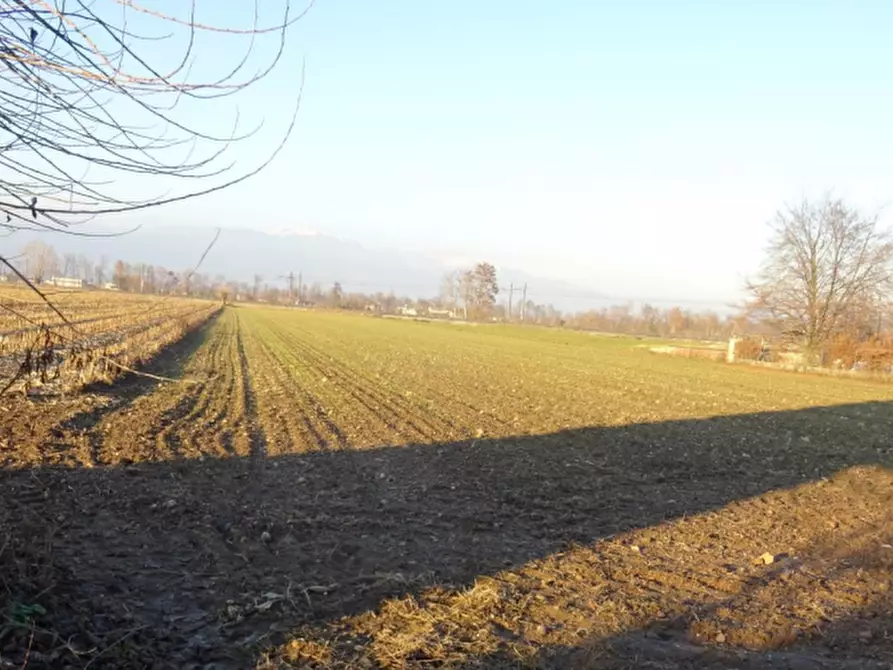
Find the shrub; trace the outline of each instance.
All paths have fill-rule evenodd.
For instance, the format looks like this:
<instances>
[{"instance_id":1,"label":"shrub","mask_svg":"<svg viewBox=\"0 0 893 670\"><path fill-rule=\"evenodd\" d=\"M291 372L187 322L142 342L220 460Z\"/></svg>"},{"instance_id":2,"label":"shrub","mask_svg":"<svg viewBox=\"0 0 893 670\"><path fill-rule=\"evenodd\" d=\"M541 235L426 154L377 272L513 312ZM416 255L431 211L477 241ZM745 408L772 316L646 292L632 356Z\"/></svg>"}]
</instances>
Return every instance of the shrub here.
<instances>
[{"instance_id":1,"label":"shrub","mask_svg":"<svg viewBox=\"0 0 893 670\"><path fill-rule=\"evenodd\" d=\"M842 335L835 338L826 346L823 357L824 365L845 369L863 369L873 371L889 371L893 365L893 339L886 337L874 337L867 340L860 340L848 335Z\"/></svg>"},{"instance_id":2,"label":"shrub","mask_svg":"<svg viewBox=\"0 0 893 670\"><path fill-rule=\"evenodd\" d=\"M736 359L747 360L759 360L761 352L763 348L761 341L754 338L744 338L737 341L735 347L735 355Z\"/></svg>"}]
</instances>

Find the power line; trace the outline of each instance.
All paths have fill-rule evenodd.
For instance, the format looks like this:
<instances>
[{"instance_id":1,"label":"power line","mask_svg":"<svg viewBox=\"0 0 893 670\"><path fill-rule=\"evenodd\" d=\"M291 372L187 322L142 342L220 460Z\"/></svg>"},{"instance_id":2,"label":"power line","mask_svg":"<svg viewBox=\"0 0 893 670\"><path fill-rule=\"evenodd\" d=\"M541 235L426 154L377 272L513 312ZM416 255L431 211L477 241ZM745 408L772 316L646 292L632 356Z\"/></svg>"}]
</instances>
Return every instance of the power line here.
<instances>
[{"instance_id":1,"label":"power line","mask_svg":"<svg viewBox=\"0 0 893 670\"><path fill-rule=\"evenodd\" d=\"M278 278L288 280L289 292L289 301L293 304L297 301L301 301L303 297L302 276L300 270L297 277L292 270L288 275L283 275ZM296 282L298 287L297 294L295 292L295 288Z\"/></svg>"}]
</instances>

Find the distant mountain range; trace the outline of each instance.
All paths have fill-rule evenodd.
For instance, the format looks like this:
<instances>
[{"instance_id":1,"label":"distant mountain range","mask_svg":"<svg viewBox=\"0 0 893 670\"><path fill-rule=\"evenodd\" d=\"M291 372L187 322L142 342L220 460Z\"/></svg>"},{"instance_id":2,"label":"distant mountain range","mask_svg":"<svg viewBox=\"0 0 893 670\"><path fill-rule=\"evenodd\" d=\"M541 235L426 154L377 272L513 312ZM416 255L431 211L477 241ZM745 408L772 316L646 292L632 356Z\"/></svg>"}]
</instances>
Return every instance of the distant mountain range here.
<instances>
[{"instance_id":1,"label":"distant mountain range","mask_svg":"<svg viewBox=\"0 0 893 670\"><path fill-rule=\"evenodd\" d=\"M456 268L449 263L414 253L369 249L357 243L299 229L268 232L244 229L224 229L198 271L211 277L221 274L232 280L251 282L257 273L266 283L283 285L289 273L301 274L306 286L315 282L327 287L338 281L348 291L393 293L408 297L432 297L438 294L444 274ZM59 254L70 253L83 254L94 260L104 257L110 266L118 259L131 263L141 262L176 270L184 270L195 266L214 236L214 230L202 227L179 226L145 228L123 236L111 238L87 238L56 234L17 233L0 246L14 253L32 239L40 239L53 245ZM599 293L563 281L536 276L517 269L497 267L503 300L511 283L519 290L526 283L529 289L529 298L538 303L550 303L563 310L577 310L605 306L609 301ZM514 297L516 304L522 297L518 291Z\"/></svg>"}]
</instances>

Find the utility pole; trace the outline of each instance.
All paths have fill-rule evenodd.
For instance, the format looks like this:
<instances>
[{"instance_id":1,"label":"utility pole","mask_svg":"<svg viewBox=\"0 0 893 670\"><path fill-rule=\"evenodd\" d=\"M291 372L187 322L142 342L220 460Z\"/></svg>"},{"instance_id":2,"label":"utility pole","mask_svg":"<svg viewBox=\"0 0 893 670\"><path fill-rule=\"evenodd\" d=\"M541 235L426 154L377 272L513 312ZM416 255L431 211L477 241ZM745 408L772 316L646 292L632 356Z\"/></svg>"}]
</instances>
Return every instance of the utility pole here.
<instances>
[{"instance_id":1,"label":"utility pole","mask_svg":"<svg viewBox=\"0 0 893 670\"><path fill-rule=\"evenodd\" d=\"M302 271L299 271L298 276L298 302L299 304L303 302L303 290Z\"/></svg>"},{"instance_id":2,"label":"utility pole","mask_svg":"<svg viewBox=\"0 0 893 670\"><path fill-rule=\"evenodd\" d=\"M525 321L526 315L527 293L527 283L525 282L522 292L521 318L521 322Z\"/></svg>"},{"instance_id":3,"label":"utility pole","mask_svg":"<svg viewBox=\"0 0 893 670\"><path fill-rule=\"evenodd\" d=\"M512 315L513 300L514 286L511 282L509 289L508 309L507 318L508 321L511 321Z\"/></svg>"},{"instance_id":4,"label":"utility pole","mask_svg":"<svg viewBox=\"0 0 893 670\"><path fill-rule=\"evenodd\" d=\"M296 277L293 271L288 274L279 278L288 280L289 292L289 301L292 306L295 304L295 288L296 278L300 283L301 279L301 273Z\"/></svg>"},{"instance_id":5,"label":"utility pole","mask_svg":"<svg viewBox=\"0 0 893 670\"><path fill-rule=\"evenodd\" d=\"M513 296L516 291L520 292L523 289L519 288L515 288L513 283L511 283L508 289L508 308L507 321L511 321L513 309ZM526 292L526 284L524 289ZM522 307L523 310L523 304Z\"/></svg>"}]
</instances>

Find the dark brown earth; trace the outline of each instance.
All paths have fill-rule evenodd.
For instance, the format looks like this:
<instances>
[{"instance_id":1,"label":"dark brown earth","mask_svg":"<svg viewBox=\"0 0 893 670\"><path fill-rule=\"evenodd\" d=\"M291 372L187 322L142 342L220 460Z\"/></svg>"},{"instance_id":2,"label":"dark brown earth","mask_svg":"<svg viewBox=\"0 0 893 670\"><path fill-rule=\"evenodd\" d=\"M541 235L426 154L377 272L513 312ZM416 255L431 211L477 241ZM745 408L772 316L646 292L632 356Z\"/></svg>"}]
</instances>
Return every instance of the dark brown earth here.
<instances>
[{"instance_id":1,"label":"dark brown earth","mask_svg":"<svg viewBox=\"0 0 893 670\"><path fill-rule=\"evenodd\" d=\"M697 361L661 361L618 346L591 354L591 338L539 341L508 333L483 334L343 317L228 309L218 320L158 356L148 370L183 381L173 385L135 376L67 398L0 398L0 570L0 667L183 668L318 667L870 668L893 666L890 589L893 554L890 387L738 369Z\"/></svg>"}]
</instances>

